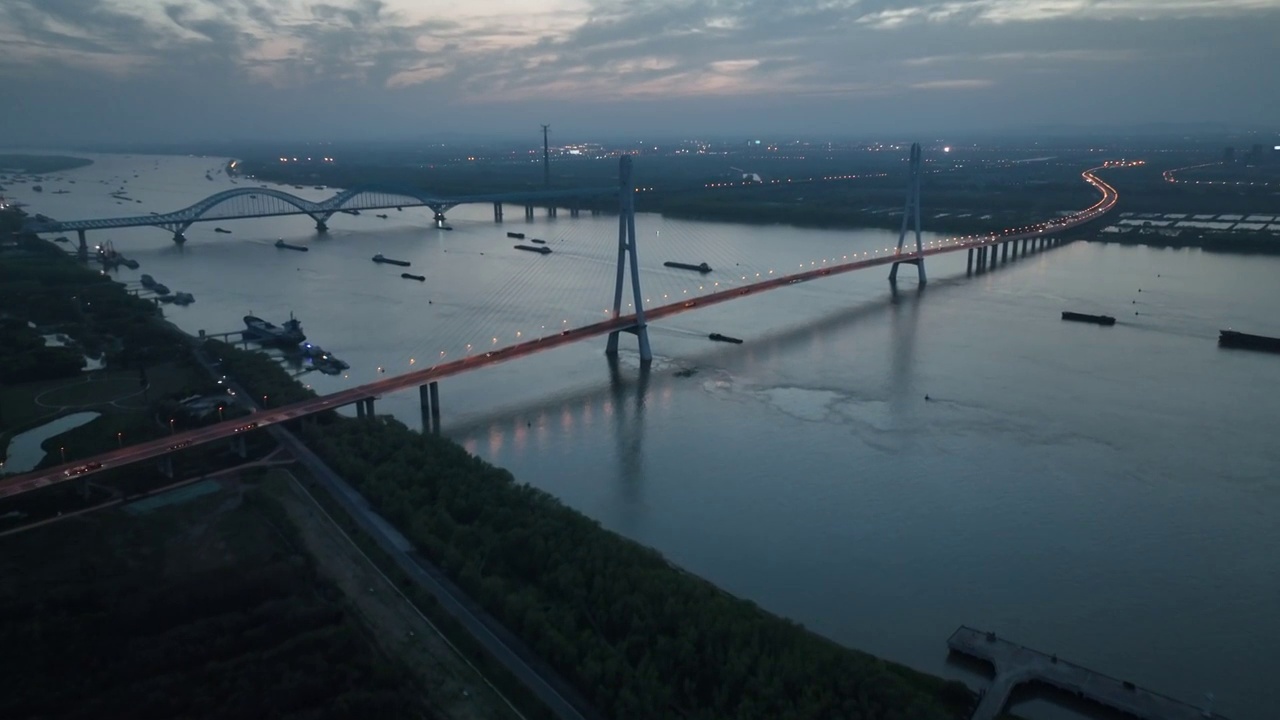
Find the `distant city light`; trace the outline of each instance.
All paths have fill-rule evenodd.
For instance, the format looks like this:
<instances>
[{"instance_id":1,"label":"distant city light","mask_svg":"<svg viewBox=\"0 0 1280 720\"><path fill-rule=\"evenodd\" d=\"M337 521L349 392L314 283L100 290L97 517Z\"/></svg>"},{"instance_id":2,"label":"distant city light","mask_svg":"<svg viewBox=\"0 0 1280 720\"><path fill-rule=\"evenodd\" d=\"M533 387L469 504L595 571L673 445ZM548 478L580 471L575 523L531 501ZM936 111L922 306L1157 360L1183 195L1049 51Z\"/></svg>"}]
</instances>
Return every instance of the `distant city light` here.
<instances>
[{"instance_id":1,"label":"distant city light","mask_svg":"<svg viewBox=\"0 0 1280 720\"><path fill-rule=\"evenodd\" d=\"M950 146L944 146L943 151L944 153L948 153L952 151Z\"/></svg>"}]
</instances>

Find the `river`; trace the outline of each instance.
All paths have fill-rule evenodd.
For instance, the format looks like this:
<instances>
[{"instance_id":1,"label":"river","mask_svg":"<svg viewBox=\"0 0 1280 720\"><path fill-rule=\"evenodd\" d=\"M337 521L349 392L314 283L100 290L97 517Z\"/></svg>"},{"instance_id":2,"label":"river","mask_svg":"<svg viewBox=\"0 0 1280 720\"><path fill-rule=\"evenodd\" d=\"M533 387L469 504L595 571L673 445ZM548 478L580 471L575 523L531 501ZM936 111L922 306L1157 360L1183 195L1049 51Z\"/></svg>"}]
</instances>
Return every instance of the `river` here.
<instances>
[{"instance_id":1,"label":"river","mask_svg":"<svg viewBox=\"0 0 1280 720\"><path fill-rule=\"evenodd\" d=\"M880 268L815 281L681 315L650 329L656 362L642 374L630 335L617 368L606 363L600 339L442 382L444 432L493 463L728 590L844 643L929 672L978 681L946 660L945 638L961 623L975 626L1190 702L1214 693L1214 709L1236 720L1269 720L1280 699L1273 673L1280 668L1280 447L1273 430L1280 408L1280 364L1275 356L1217 348L1219 327L1280 336L1280 258L1077 242L967 278L962 253L930 259L928 290L917 293L913 267L893 294ZM336 216L321 236L305 216L194 225L181 248L157 229L90 232L143 264L119 277L133 283L142 271L197 298L189 308L166 307L166 315L186 330L234 331L249 312L277 322L296 312L311 339L352 365L345 377L305 376L321 393L427 363L601 318L611 296L617 218L539 214L531 223L513 206L497 226L488 205L450 210L451 232L431 228L425 208ZM703 284L886 247L896 236L881 230L833 231L668 220L642 214L636 219L647 296L664 303ZM9 183L7 195L59 220L171 211L231 185L216 158L102 155L91 166L45 178L43 195ZM416 392L380 399L379 409L420 426ZM506 230L546 239L556 252L546 257L513 251ZM1012 709L1035 720L1077 716L1034 697ZM1114 328L1060 322L1063 308L1116 315ZM427 282L401 280L398 269L369 262L374 252L410 261ZM718 270L706 278L660 267L663 260L706 261ZM279 236L313 249L304 254L270 246ZM710 343L709 331L742 337L742 346ZM119 203L107 193L121 187L138 203ZM288 190L318 200L332 190Z\"/></svg>"}]
</instances>

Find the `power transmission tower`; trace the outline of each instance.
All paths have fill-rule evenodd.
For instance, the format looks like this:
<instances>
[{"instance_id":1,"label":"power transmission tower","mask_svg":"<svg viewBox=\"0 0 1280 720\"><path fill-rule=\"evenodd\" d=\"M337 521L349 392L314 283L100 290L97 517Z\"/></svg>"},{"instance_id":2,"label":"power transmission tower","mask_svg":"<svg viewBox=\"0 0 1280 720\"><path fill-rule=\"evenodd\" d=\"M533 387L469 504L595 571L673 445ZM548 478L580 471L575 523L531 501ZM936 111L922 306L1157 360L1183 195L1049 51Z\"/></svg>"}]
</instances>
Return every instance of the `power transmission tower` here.
<instances>
[{"instance_id":1,"label":"power transmission tower","mask_svg":"<svg viewBox=\"0 0 1280 720\"><path fill-rule=\"evenodd\" d=\"M544 185L549 187L550 183L549 164L549 149L548 140L549 124L542 124L541 126L543 134L544 146Z\"/></svg>"}]
</instances>

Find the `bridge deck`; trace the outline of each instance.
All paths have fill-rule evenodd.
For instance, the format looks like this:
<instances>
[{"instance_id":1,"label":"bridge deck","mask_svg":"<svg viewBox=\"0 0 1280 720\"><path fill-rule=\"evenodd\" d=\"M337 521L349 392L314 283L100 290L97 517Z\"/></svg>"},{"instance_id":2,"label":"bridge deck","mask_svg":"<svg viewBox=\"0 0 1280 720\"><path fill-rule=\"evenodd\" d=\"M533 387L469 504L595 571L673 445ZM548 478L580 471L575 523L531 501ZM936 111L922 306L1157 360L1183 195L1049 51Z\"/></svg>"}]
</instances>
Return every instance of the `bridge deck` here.
<instances>
[{"instance_id":1,"label":"bridge deck","mask_svg":"<svg viewBox=\"0 0 1280 720\"><path fill-rule=\"evenodd\" d=\"M996 670L996 677L982 698L971 720L992 720L1002 712L1012 691L1016 686L1029 682L1039 682L1145 720L1226 720L1220 715L1206 712L1200 708L1088 669L967 626L960 626L947 641L952 651L990 662Z\"/></svg>"},{"instance_id":2,"label":"bridge deck","mask_svg":"<svg viewBox=\"0 0 1280 720\"><path fill-rule=\"evenodd\" d=\"M820 266L806 271L779 276L646 310L643 320L635 315L618 317L552 335L522 342L479 355L464 357L283 407L255 413L251 417L223 422L103 453L97 456L0 480L0 499L84 477L105 470L164 456L179 449L235 437L240 433L324 411L336 409L371 398L416 387L445 378L594 337L598 337L699 308L817 278L901 262L908 262L939 254L968 250L1020 240L1046 238L1097 218L1114 207L1117 197L1115 189L1092 174L1096 168L1081 173L1085 180L1103 194L1098 202L1074 215L995 233L957 238L935 244L919 253L895 252Z\"/></svg>"}]
</instances>

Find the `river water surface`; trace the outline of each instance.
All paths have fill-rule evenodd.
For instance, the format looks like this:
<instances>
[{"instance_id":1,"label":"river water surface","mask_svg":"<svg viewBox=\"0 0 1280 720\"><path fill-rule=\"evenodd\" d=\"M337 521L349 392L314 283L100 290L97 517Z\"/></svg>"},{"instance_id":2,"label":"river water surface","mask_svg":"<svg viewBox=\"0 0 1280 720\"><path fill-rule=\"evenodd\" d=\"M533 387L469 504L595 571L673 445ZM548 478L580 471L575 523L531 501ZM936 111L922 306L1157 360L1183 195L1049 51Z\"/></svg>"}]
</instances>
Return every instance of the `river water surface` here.
<instances>
[{"instance_id":1,"label":"river water surface","mask_svg":"<svg viewBox=\"0 0 1280 720\"><path fill-rule=\"evenodd\" d=\"M945 639L960 624L972 625L1196 704L1212 691L1215 710L1238 720L1269 720L1280 703L1280 482L1275 420L1280 414L1280 364L1274 356L1217 348L1218 328L1280 336L1280 259L1076 242L969 278L962 253L930 259L928 290L918 292L912 271L892 293L880 268L814 281L684 314L650 328L656 362L642 373L629 335L618 365L607 364L598 339L442 382L444 432L499 466L720 586L839 641L927 671L981 682L947 661ZM296 312L311 339L352 364L346 377L305 376L321 393L448 358L602 318L612 294L616 217L525 218L516 207L498 227L488 205L450 210L451 232L430 228L430 213L419 207L335 217L321 236L304 216L195 225L180 248L158 229L90 232L90 245L108 240L143 267L118 274L132 284L143 271L197 299L189 308L166 307L166 315L187 331L235 331L247 312L278 322ZM897 238L885 231L829 231L677 221L642 214L637 220L646 293L651 304L697 294L697 288L884 247ZM45 178L43 195L9 183L7 195L59 220L171 211L231 185L216 158L107 156L89 167ZM378 409L420 426L417 395L379 399ZM544 257L511 250L510 229L547 239L555 254ZM1120 322L1108 328L1059 321L1062 309L1114 314ZM399 279L399 269L370 263L375 252L411 261L425 283ZM1035 698L1013 709L1030 719L1075 717ZM704 278L660 267L663 260L708 261L717 271ZM311 247L306 254L271 247L278 237ZM742 346L710 343L710 331L741 337ZM107 194L122 187L140 204L119 202ZM288 190L318 200L332 190Z\"/></svg>"}]
</instances>

